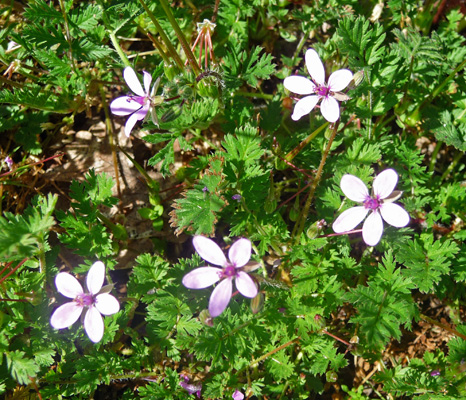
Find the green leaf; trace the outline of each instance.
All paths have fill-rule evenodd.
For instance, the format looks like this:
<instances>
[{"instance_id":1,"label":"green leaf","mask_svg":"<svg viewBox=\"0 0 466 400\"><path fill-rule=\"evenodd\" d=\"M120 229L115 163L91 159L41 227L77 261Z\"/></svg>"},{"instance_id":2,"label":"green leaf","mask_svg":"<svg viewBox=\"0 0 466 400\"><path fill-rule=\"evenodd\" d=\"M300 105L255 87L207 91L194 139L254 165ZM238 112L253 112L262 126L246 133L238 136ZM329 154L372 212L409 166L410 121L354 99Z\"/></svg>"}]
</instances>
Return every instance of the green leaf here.
<instances>
[{"instance_id":1,"label":"green leaf","mask_svg":"<svg viewBox=\"0 0 466 400\"><path fill-rule=\"evenodd\" d=\"M13 377L19 384L28 385L30 382L30 377L35 377L39 370L39 366L35 363L33 359L27 358L25 352L17 350L12 352L5 353L8 368L10 372Z\"/></svg>"},{"instance_id":2,"label":"green leaf","mask_svg":"<svg viewBox=\"0 0 466 400\"><path fill-rule=\"evenodd\" d=\"M361 16L357 18L351 17L347 18L343 18L339 24L337 31L338 35L342 38L343 44L341 48L342 53L349 54L350 58L349 63L350 67L354 69L361 69L366 66L371 66L378 62L383 56L385 49L382 45L385 39L384 27L377 23L371 26L369 21Z\"/></svg>"},{"instance_id":3,"label":"green leaf","mask_svg":"<svg viewBox=\"0 0 466 400\"><path fill-rule=\"evenodd\" d=\"M433 234L424 233L416 240L399 244L396 254L396 261L405 265L404 275L412 278L417 288L422 292L426 293L434 289L435 286L440 280L443 275L449 274L451 264L455 255L459 250L458 246L455 242L448 240L434 240Z\"/></svg>"}]
</instances>

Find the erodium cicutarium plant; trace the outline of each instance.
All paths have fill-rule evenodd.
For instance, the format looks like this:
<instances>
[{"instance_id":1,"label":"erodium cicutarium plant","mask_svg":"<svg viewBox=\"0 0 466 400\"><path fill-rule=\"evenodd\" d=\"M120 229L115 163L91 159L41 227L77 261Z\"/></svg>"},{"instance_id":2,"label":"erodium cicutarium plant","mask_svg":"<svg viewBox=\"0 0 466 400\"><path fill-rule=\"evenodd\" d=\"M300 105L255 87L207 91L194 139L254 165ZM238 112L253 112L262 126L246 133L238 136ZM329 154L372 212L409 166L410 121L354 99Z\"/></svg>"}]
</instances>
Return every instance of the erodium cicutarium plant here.
<instances>
[{"instance_id":1,"label":"erodium cicutarium plant","mask_svg":"<svg viewBox=\"0 0 466 400\"><path fill-rule=\"evenodd\" d=\"M232 295L232 285L233 279L239 292L244 296L250 298L254 298L258 292L257 286L251 277L245 272L241 270L249 261L251 257L251 243L248 239L242 238L236 241L231 247L228 254L230 259L228 261L223 252L215 242L202 236L195 236L193 239L193 245L200 256L209 263L222 267L223 268L212 267L206 266L195 269L184 276L182 282L185 287L192 289L202 289L221 281L215 288L211 295L208 308L211 316L216 317L220 315L228 305Z\"/></svg>"}]
</instances>

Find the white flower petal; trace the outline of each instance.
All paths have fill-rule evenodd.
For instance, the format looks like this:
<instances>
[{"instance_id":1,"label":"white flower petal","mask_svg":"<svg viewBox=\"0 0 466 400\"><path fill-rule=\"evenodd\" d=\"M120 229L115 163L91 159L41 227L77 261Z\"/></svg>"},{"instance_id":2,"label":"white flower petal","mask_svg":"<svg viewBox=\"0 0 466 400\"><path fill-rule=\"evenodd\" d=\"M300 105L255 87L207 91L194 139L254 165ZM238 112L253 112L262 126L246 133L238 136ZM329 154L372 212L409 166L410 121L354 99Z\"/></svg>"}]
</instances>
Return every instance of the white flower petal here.
<instances>
[{"instance_id":1,"label":"white flower petal","mask_svg":"<svg viewBox=\"0 0 466 400\"><path fill-rule=\"evenodd\" d=\"M126 122L125 127L125 134L128 138L129 137L133 128L136 123L137 122L144 119L147 114L149 106L149 105L143 107L131 115Z\"/></svg>"},{"instance_id":2,"label":"white flower petal","mask_svg":"<svg viewBox=\"0 0 466 400\"><path fill-rule=\"evenodd\" d=\"M321 112L324 118L328 121L332 123L337 121L339 119L340 115L340 109L339 104L336 99L330 96L326 96L328 97L323 98L321 105Z\"/></svg>"},{"instance_id":3,"label":"white flower petal","mask_svg":"<svg viewBox=\"0 0 466 400\"><path fill-rule=\"evenodd\" d=\"M84 318L84 328L90 340L95 343L99 342L102 339L104 331L104 324L103 319L99 311L92 305L87 311Z\"/></svg>"},{"instance_id":4,"label":"white flower petal","mask_svg":"<svg viewBox=\"0 0 466 400\"><path fill-rule=\"evenodd\" d=\"M100 313L104 315L112 315L116 313L120 310L120 305L118 301L114 296L107 293L96 295L95 306Z\"/></svg>"},{"instance_id":5,"label":"white flower petal","mask_svg":"<svg viewBox=\"0 0 466 400\"><path fill-rule=\"evenodd\" d=\"M145 93L139 80L134 70L130 67L126 67L123 72L123 76L129 88L136 94L143 97L145 96Z\"/></svg>"},{"instance_id":6,"label":"white flower petal","mask_svg":"<svg viewBox=\"0 0 466 400\"><path fill-rule=\"evenodd\" d=\"M145 93L145 95L149 95L150 91L150 86L152 81L152 77L148 72L144 71L143 72L143 78Z\"/></svg>"},{"instance_id":7,"label":"white flower petal","mask_svg":"<svg viewBox=\"0 0 466 400\"><path fill-rule=\"evenodd\" d=\"M95 261L91 267L88 272L86 280L87 287L90 293L94 295L98 293L102 287L105 277L105 265L100 261Z\"/></svg>"},{"instance_id":8,"label":"white flower petal","mask_svg":"<svg viewBox=\"0 0 466 400\"><path fill-rule=\"evenodd\" d=\"M125 116L133 113L141 108L141 104L134 100L129 96L123 96L115 99L111 102L110 107L112 113L119 116Z\"/></svg>"},{"instance_id":9,"label":"white flower petal","mask_svg":"<svg viewBox=\"0 0 466 400\"><path fill-rule=\"evenodd\" d=\"M63 295L69 298L75 299L77 295L84 293L82 286L76 278L68 273L62 272L56 276L55 281L56 286L58 291Z\"/></svg>"},{"instance_id":10,"label":"white flower petal","mask_svg":"<svg viewBox=\"0 0 466 400\"><path fill-rule=\"evenodd\" d=\"M380 212L384 220L389 224L395 227L399 228L404 227L408 225L410 220L409 214L399 205L394 203L385 203L380 206Z\"/></svg>"},{"instance_id":11,"label":"white flower petal","mask_svg":"<svg viewBox=\"0 0 466 400\"><path fill-rule=\"evenodd\" d=\"M286 78L285 78L283 83L285 88L290 91L294 93L302 95L306 95L314 93L315 85L312 81L304 77L300 76L291 76Z\"/></svg>"},{"instance_id":12,"label":"white flower petal","mask_svg":"<svg viewBox=\"0 0 466 400\"><path fill-rule=\"evenodd\" d=\"M210 314L212 318L219 316L225 309L227 307L232 295L232 282L231 277L223 280L217 285L212 293L209 301L209 305L208 309Z\"/></svg>"},{"instance_id":13,"label":"white flower petal","mask_svg":"<svg viewBox=\"0 0 466 400\"><path fill-rule=\"evenodd\" d=\"M311 95L303 98L298 101L295 106L294 109L293 113L291 117L295 122L305 115L309 114L316 105L319 100L319 96L315 95Z\"/></svg>"},{"instance_id":14,"label":"white flower petal","mask_svg":"<svg viewBox=\"0 0 466 400\"><path fill-rule=\"evenodd\" d=\"M57 329L61 329L66 328L70 326L77 321L83 311L83 307L77 303L73 301L64 304L55 310L51 317L50 322L53 328Z\"/></svg>"},{"instance_id":15,"label":"white flower petal","mask_svg":"<svg viewBox=\"0 0 466 400\"><path fill-rule=\"evenodd\" d=\"M373 190L374 194L380 197L381 200L389 196L393 191L397 183L398 179L398 175L395 170L391 169L387 169L378 174L374 180L373 185Z\"/></svg>"},{"instance_id":16,"label":"white flower petal","mask_svg":"<svg viewBox=\"0 0 466 400\"><path fill-rule=\"evenodd\" d=\"M193 245L196 251L203 259L212 264L222 266L226 265L227 260L223 252L219 246L212 240L202 236L198 235L193 238Z\"/></svg>"},{"instance_id":17,"label":"white flower petal","mask_svg":"<svg viewBox=\"0 0 466 400\"><path fill-rule=\"evenodd\" d=\"M342 190L346 197L347 197L351 200L363 203L369 195L368 189L362 180L355 176L350 174L345 174L342 178L340 182L340 186Z\"/></svg>"},{"instance_id":18,"label":"white flower petal","mask_svg":"<svg viewBox=\"0 0 466 400\"><path fill-rule=\"evenodd\" d=\"M307 69L309 73L315 82L320 85L325 85L325 73L324 66L319 56L315 50L311 48L306 51L305 56L305 61Z\"/></svg>"},{"instance_id":19,"label":"white flower petal","mask_svg":"<svg viewBox=\"0 0 466 400\"><path fill-rule=\"evenodd\" d=\"M362 234L363 239L366 244L370 246L374 246L378 244L382 235L383 231L383 222L379 212L375 211L370 214L366 220L363 225Z\"/></svg>"},{"instance_id":20,"label":"white flower petal","mask_svg":"<svg viewBox=\"0 0 466 400\"><path fill-rule=\"evenodd\" d=\"M353 229L364 219L368 212L366 208L362 206L357 206L344 211L334 222L332 226L333 230L337 233L341 233L349 231Z\"/></svg>"},{"instance_id":21,"label":"white flower petal","mask_svg":"<svg viewBox=\"0 0 466 400\"><path fill-rule=\"evenodd\" d=\"M222 269L214 267L201 267L195 269L184 276L182 280L182 284L186 287L190 289L202 289L212 285L220 280L220 277L222 273Z\"/></svg>"},{"instance_id":22,"label":"white flower petal","mask_svg":"<svg viewBox=\"0 0 466 400\"><path fill-rule=\"evenodd\" d=\"M251 243L248 239L242 238L234 243L230 248L229 253L229 259L232 264L237 268L241 267L247 264L251 257L251 251L252 247Z\"/></svg>"},{"instance_id":23,"label":"white flower petal","mask_svg":"<svg viewBox=\"0 0 466 400\"><path fill-rule=\"evenodd\" d=\"M257 287L253 280L248 274L243 271L238 271L238 274L235 279L235 283L238 290L242 295L249 298L253 298L257 295L258 291Z\"/></svg>"},{"instance_id":24,"label":"white flower petal","mask_svg":"<svg viewBox=\"0 0 466 400\"><path fill-rule=\"evenodd\" d=\"M342 69L336 71L331 74L328 81L328 85L329 89L333 92L338 92L346 88L353 78L353 74L350 70L346 69Z\"/></svg>"}]
</instances>

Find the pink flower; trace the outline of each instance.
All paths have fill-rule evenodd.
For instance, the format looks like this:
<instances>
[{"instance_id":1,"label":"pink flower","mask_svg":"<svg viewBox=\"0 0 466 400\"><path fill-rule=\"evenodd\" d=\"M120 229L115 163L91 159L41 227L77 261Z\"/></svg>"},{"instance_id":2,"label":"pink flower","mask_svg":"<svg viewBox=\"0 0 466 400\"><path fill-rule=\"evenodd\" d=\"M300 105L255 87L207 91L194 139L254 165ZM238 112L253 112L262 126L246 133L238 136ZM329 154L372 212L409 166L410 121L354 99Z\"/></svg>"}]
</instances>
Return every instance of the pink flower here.
<instances>
[{"instance_id":1,"label":"pink flower","mask_svg":"<svg viewBox=\"0 0 466 400\"><path fill-rule=\"evenodd\" d=\"M148 72L143 70L144 90L134 70L130 67L126 67L123 72L123 76L128 86L136 95L132 95L119 97L112 101L110 108L113 114L120 116L130 115L125 125L125 133L128 138L133 128L137 121L142 120L146 117L149 111L151 112L151 117L154 124L158 125L158 121L154 106L160 105L163 101L163 96L154 96L159 86L160 78L157 79L151 90L150 89L152 78Z\"/></svg>"},{"instance_id":2,"label":"pink flower","mask_svg":"<svg viewBox=\"0 0 466 400\"><path fill-rule=\"evenodd\" d=\"M117 313L120 308L118 300L107 292L111 290L111 286L102 287L105 276L105 266L101 261L97 261L91 266L86 279L86 285L89 293L85 293L81 285L77 279L68 273L64 272L59 273L54 280L58 291L66 297L73 299L72 301L64 304L54 311L51 317L51 325L56 329L64 329L75 323L84 311L84 328L88 336L92 342L97 343L102 339L104 330L104 324L101 314L106 315L111 315Z\"/></svg>"},{"instance_id":3,"label":"pink flower","mask_svg":"<svg viewBox=\"0 0 466 400\"><path fill-rule=\"evenodd\" d=\"M232 282L235 278L235 283L238 290L243 296L250 298L254 298L258 292L256 285L251 277L245 272L241 270L250 260L252 247L251 242L247 239L242 238L236 241L231 247L228 254L230 261L228 261L219 246L213 240L200 236L193 237L193 245L200 256L209 263L223 267L219 268L206 266L195 269L184 276L182 282L185 287L192 289L202 289L212 285L217 282L221 281L214 289L210 298L208 310L211 316L216 317L220 315L228 305L232 295Z\"/></svg>"},{"instance_id":4,"label":"pink flower","mask_svg":"<svg viewBox=\"0 0 466 400\"><path fill-rule=\"evenodd\" d=\"M379 174L374 180L373 185L373 196L370 195L366 186L360 179L355 176L347 174L342 177L340 185L343 192L348 198L354 201L362 203L364 205L351 208L345 211L337 218L333 224L333 228L336 233L341 233L352 230L365 218L369 211L373 211L363 224L362 233L363 239L366 244L370 246L374 246L379 242L383 232L383 223L382 218L389 224L395 227L404 227L409 224L410 219L409 214L400 206L392 202L401 196L401 192L394 190L398 180L398 174L392 169L386 169Z\"/></svg>"},{"instance_id":5,"label":"pink flower","mask_svg":"<svg viewBox=\"0 0 466 400\"><path fill-rule=\"evenodd\" d=\"M243 400L244 398L244 394L242 394L239 390L235 390L235 391L232 396L233 400Z\"/></svg>"},{"instance_id":6,"label":"pink flower","mask_svg":"<svg viewBox=\"0 0 466 400\"><path fill-rule=\"evenodd\" d=\"M325 82L325 73L324 66L316 51L311 48L305 54L305 60L307 69L312 79L310 80L301 76L292 76L285 78L284 83L285 88L294 93L301 95L307 95L296 103L292 116L292 119L296 121L305 115L309 114L321 99L321 112L324 118L330 122L334 122L338 120L340 116L340 112L338 100L347 100L350 98L344 94L339 92L346 88L353 78L353 73L347 69L342 69L334 72L330 75L327 85Z\"/></svg>"}]
</instances>

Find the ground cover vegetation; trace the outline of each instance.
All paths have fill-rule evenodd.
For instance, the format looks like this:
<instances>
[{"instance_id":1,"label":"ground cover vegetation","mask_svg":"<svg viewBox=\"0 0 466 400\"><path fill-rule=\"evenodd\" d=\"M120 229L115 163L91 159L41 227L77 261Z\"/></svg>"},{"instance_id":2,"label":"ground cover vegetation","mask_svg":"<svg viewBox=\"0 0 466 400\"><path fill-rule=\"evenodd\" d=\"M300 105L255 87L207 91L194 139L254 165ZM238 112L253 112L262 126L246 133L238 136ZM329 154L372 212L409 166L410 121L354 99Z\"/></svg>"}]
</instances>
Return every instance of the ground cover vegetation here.
<instances>
[{"instance_id":1,"label":"ground cover vegetation","mask_svg":"<svg viewBox=\"0 0 466 400\"><path fill-rule=\"evenodd\" d=\"M465 213L466 87L465 5L460 1L344 0L295 1L287 0L166 0L0 1L0 210L0 394L7 399L449 399L466 398L466 244Z\"/></svg>"}]
</instances>

